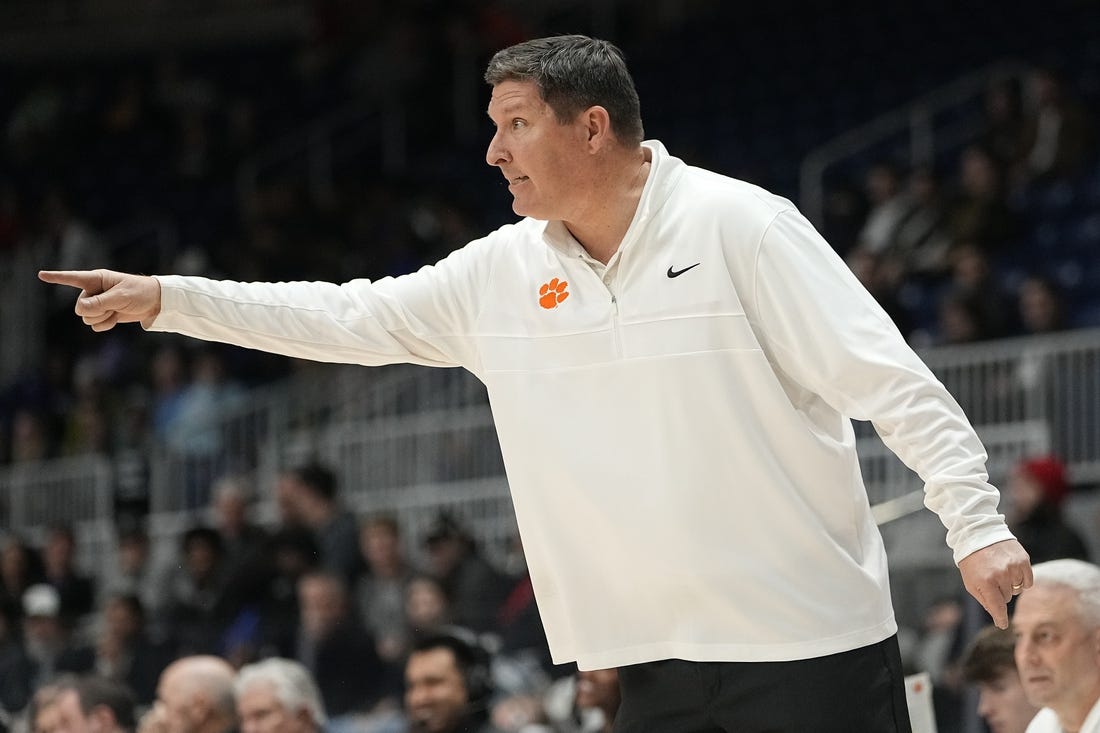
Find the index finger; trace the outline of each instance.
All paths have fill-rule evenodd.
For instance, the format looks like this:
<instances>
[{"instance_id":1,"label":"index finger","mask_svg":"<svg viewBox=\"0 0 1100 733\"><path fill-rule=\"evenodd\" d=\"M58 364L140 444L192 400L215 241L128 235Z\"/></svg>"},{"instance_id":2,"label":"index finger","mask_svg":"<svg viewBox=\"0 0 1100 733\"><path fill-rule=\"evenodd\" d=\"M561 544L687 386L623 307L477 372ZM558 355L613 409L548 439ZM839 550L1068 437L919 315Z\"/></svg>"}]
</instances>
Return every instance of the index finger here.
<instances>
[{"instance_id":1,"label":"index finger","mask_svg":"<svg viewBox=\"0 0 1100 733\"><path fill-rule=\"evenodd\" d=\"M983 606L994 622L995 626L1002 629L1006 629L1009 623L1007 605L1003 598L992 597L992 593L987 590L983 589L980 601Z\"/></svg>"},{"instance_id":2,"label":"index finger","mask_svg":"<svg viewBox=\"0 0 1100 733\"><path fill-rule=\"evenodd\" d=\"M96 271L43 271L38 272L39 279L45 282L54 284L65 285L84 290L89 294L95 294L103 290L101 274Z\"/></svg>"}]
</instances>

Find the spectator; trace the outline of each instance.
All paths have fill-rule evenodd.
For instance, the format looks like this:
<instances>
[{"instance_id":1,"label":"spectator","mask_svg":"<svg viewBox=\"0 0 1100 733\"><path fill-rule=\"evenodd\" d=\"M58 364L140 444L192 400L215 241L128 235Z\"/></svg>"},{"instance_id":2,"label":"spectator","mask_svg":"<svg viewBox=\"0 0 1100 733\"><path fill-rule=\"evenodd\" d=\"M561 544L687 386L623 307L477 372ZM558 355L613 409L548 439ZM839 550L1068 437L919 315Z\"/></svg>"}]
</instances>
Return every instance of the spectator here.
<instances>
[{"instance_id":1,"label":"spectator","mask_svg":"<svg viewBox=\"0 0 1100 733\"><path fill-rule=\"evenodd\" d=\"M504 577L481 555L473 538L450 515L443 513L425 539L431 571L439 579L449 598L453 622L479 632L493 630L508 587Z\"/></svg>"},{"instance_id":2,"label":"spectator","mask_svg":"<svg viewBox=\"0 0 1100 733\"><path fill-rule=\"evenodd\" d=\"M271 537L265 557L268 562L256 576L256 584L249 593L257 598L260 617L260 635L261 652L267 655L292 652L293 640L299 625L298 583L301 578L319 567L319 552L311 532L303 528L286 528L277 532Z\"/></svg>"},{"instance_id":3,"label":"spectator","mask_svg":"<svg viewBox=\"0 0 1100 733\"><path fill-rule=\"evenodd\" d=\"M404 605L405 621L409 636L413 640L437 634L445 627L454 625L449 596L442 584L436 577L428 575L418 575L411 578L405 588Z\"/></svg>"},{"instance_id":4,"label":"spectator","mask_svg":"<svg viewBox=\"0 0 1100 733\"><path fill-rule=\"evenodd\" d=\"M136 525L122 529L119 534L116 563L103 580L103 601L115 596L131 595L139 599L151 633L158 638L164 637L165 631L160 623L163 603L161 581L153 566L149 537L144 529Z\"/></svg>"},{"instance_id":5,"label":"spectator","mask_svg":"<svg viewBox=\"0 0 1100 733\"><path fill-rule=\"evenodd\" d=\"M252 493L244 479L235 475L226 475L213 484L213 513L224 553L224 561L228 590L232 597L232 604L235 609L256 599L255 579L264 564L264 552L267 546L267 533L265 529L251 522L249 516Z\"/></svg>"},{"instance_id":6,"label":"spectator","mask_svg":"<svg viewBox=\"0 0 1100 733\"><path fill-rule=\"evenodd\" d=\"M73 624L92 612L95 598L94 584L91 578L81 575L75 567L75 538L71 527L64 525L55 525L48 530L43 551L43 559L46 581L56 589L60 598L61 617L66 623Z\"/></svg>"},{"instance_id":7,"label":"spectator","mask_svg":"<svg viewBox=\"0 0 1100 733\"><path fill-rule=\"evenodd\" d=\"M3 541L0 547L0 601L5 611L4 616L11 620L17 631L21 626L23 615L23 595L31 586L41 582L43 578L40 555L21 538L15 535L8 535Z\"/></svg>"},{"instance_id":8,"label":"spectator","mask_svg":"<svg viewBox=\"0 0 1100 733\"><path fill-rule=\"evenodd\" d=\"M1054 67L1037 67L1029 75L1028 83L1034 106L1025 134L1026 174L1031 179L1041 181L1071 177L1079 172L1088 161L1094 147L1094 123L1086 111L1072 96L1063 75Z\"/></svg>"},{"instance_id":9,"label":"spectator","mask_svg":"<svg viewBox=\"0 0 1100 733\"><path fill-rule=\"evenodd\" d=\"M1070 490L1066 468L1061 460L1053 456L1036 456L1020 462L1010 476L1006 494L1010 497L1009 524L1036 563L1063 558L1088 559L1087 547L1080 535L1065 522L1062 515L1062 505Z\"/></svg>"},{"instance_id":10,"label":"spectator","mask_svg":"<svg viewBox=\"0 0 1100 733\"><path fill-rule=\"evenodd\" d=\"M132 733L136 728L135 711L135 702L132 692L122 683L102 677L88 676L62 685L56 701L59 722L58 733Z\"/></svg>"},{"instance_id":11,"label":"spectator","mask_svg":"<svg viewBox=\"0 0 1100 733\"><path fill-rule=\"evenodd\" d=\"M409 733L495 733L499 730L489 723L488 704L493 693L489 654L478 645L450 635L429 636L414 644L405 667L405 706L409 724Z\"/></svg>"},{"instance_id":12,"label":"spectator","mask_svg":"<svg viewBox=\"0 0 1100 733\"><path fill-rule=\"evenodd\" d=\"M293 649L293 656L311 672L320 690L327 712L334 717L368 711L392 690L393 684L376 653L374 641L358 623L350 608L347 588L342 576L325 572L315 572L300 578L298 587L301 618Z\"/></svg>"},{"instance_id":13,"label":"spectator","mask_svg":"<svg viewBox=\"0 0 1100 733\"><path fill-rule=\"evenodd\" d=\"M892 245L897 228L910 213L913 203L901 186L901 174L895 166L885 161L872 166L867 176L866 189L871 208L859 236L859 246L874 254L881 254Z\"/></svg>"},{"instance_id":14,"label":"spectator","mask_svg":"<svg viewBox=\"0 0 1100 733\"><path fill-rule=\"evenodd\" d=\"M1018 597L1012 623L1016 638L1015 658L1025 693L1032 704L1042 708L1027 729L1028 733L1095 733L1100 730L1100 567L1079 560L1063 559L1034 565L1034 585Z\"/></svg>"},{"instance_id":15,"label":"spectator","mask_svg":"<svg viewBox=\"0 0 1100 733\"><path fill-rule=\"evenodd\" d=\"M327 720L320 694L309 672L299 663L287 659L271 658L242 668L239 673L235 685L238 715L242 733L320 733Z\"/></svg>"},{"instance_id":16,"label":"spectator","mask_svg":"<svg viewBox=\"0 0 1100 733\"><path fill-rule=\"evenodd\" d=\"M951 275L950 292L966 300L977 318L980 340L1005 336L1010 332L1009 315L1012 311L1011 304L995 277L990 254L973 242L959 242L950 251L948 257Z\"/></svg>"},{"instance_id":17,"label":"spectator","mask_svg":"<svg viewBox=\"0 0 1100 733\"><path fill-rule=\"evenodd\" d=\"M26 710L26 720L31 733L61 733L58 707L57 703L62 687L56 683L41 686L34 693Z\"/></svg>"},{"instance_id":18,"label":"spectator","mask_svg":"<svg viewBox=\"0 0 1100 733\"><path fill-rule=\"evenodd\" d=\"M171 570L168 576L164 611L168 636L181 652L187 654L214 653L219 651L220 637L231 614L227 605L224 557L220 535L208 526L189 529L182 537L180 548L182 562Z\"/></svg>"},{"instance_id":19,"label":"spectator","mask_svg":"<svg viewBox=\"0 0 1100 733\"><path fill-rule=\"evenodd\" d=\"M945 345L954 345L972 343L989 339L991 336L982 319L981 308L974 298L956 293L949 293L940 300L938 308L938 325L939 343Z\"/></svg>"},{"instance_id":20,"label":"spectator","mask_svg":"<svg viewBox=\"0 0 1100 733\"><path fill-rule=\"evenodd\" d=\"M1018 292L1018 312L1023 332L1028 335L1052 333L1066 329L1066 312L1065 301L1060 290L1051 279L1039 276L1030 276L1021 283Z\"/></svg>"},{"instance_id":21,"label":"spectator","mask_svg":"<svg viewBox=\"0 0 1100 733\"><path fill-rule=\"evenodd\" d=\"M895 227L889 247L885 252L886 257L900 261L903 272L932 276L942 273L947 267L947 252L951 242L945 228L946 212L939 180L933 170L927 167L920 167L911 172L908 181L906 194L910 202L909 208Z\"/></svg>"},{"instance_id":22,"label":"spectator","mask_svg":"<svg viewBox=\"0 0 1100 733\"><path fill-rule=\"evenodd\" d=\"M1024 692L1014 658L1015 639L1012 631L999 629L994 626L988 626L979 632L964 653L961 662L964 682L978 687L979 693L977 712L987 725L991 733L1023 733L1039 709L1029 702Z\"/></svg>"},{"instance_id":23,"label":"spectator","mask_svg":"<svg viewBox=\"0 0 1100 733\"><path fill-rule=\"evenodd\" d=\"M13 711L22 710L30 700L34 691L64 673L86 673L93 670L94 654L92 649L75 645L67 628L60 618L60 599L56 590L45 583L31 586L24 594L24 640L22 645L7 649L0 661L0 708Z\"/></svg>"},{"instance_id":24,"label":"spectator","mask_svg":"<svg viewBox=\"0 0 1100 733\"><path fill-rule=\"evenodd\" d=\"M403 658L406 651L407 637L404 612L405 590L412 576L402 551L399 525L394 517L380 516L364 520L360 532L360 544L367 571L358 579L356 587L356 601L364 626L375 638L380 658L390 662Z\"/></svg>"},{"instance_id":25,"label":"spectator","mask_svg":"<svg viewBox=\"0 0 1100 733\"><path fill-rule=\"evenodd\" d=\"M277 499L286 523L301 523L312 531L320 552L322 566L341 575L350 584L362 570L362 560L359 549L358 526L354 516L340 504L337 498L338 486L335 474L327 467L314 462L286 471L280 478L276 488Z\"/></svg>"},{"instance_id":26,"label":"spectator","mask_svg":"<svg viewBox=\"0 0 1100 733\"><path fill-rule=\"evenodd\" d=\"M204 348L196 355L193 367L193 379L180 395L177 414L166 437L168 444L183 461L184 476L185 506L191 510L209 504L209 489L215 478L222 472L225 458L222 431L218 423L220 417L243 403L245 393L241 387L227 377L221 356L215 348Z\"/></svg>"},{"instance_id":27,"label":"spectator","mask_svg":"<svg viewBox=\"0 0 1100 733\"><path fill-rule=\"evenodd\" d=\"M953 205L949 207L947 225L953 243L970 242L989 252L1002 251L1013 242L1017 231L1016 219L1005 202L1003 174L992 154L987 150L978 146L972 146L964 150L960 158L959 193Z\"/></svg>"},{"instance_id":28,"label":"spectator","mask_svg":"<svg viewBox=\"0 0 1100 733\"><path fill-rule=\"evenodd\" d=\"M617 669L606 669L604 670L578 671L576 687L576 706L587 720L586 725L582 730L603 733L610 733L621 701ZM596 717L602 720L602 725L596 728ZM591 717L589 713L599 713Z\"/></svg>"},{"instance_id":29,"label":"spectator","mask_svg":"<svg viewBox=\"0 0 1100 733\"><path fill-rule=\"evenodd\" d=\"M248 485L241 476L225 476L215 482L213 489L213 505L215 526L220 535L225 556L226 572L231 584L235 586L244 581L244 575L254 571L267 543L267 531L251 522L248 516L252 495Z\"/></svg>"},{"instance_id":30,"label":"spectator","mask_svg":"<svg viewBox=\"0 0 1100 733\"><path fill-rule=\"evenodd\" d=\"M983 147L991 152L1003 170L1012 171L1018 166L1026 154L1026 122L1024 114L1021 80L1010 78L996 81L987 88L984 101L985 121L980 143Z\"/></svg>"},{"instance_id":31,"label":"spectator","mask_svg":"<svg viewBox=\"0 0 1100 733\"><path fill-rule=\"evenodd\" d=\"M849 254L846 261L855 276L874 298L892 320L902 334L908 338L913 330L913 320L911 315L898 299L898 292L902 284L903 271L898 260L888 258L881 254L875 254L864 248L855 248Z\"/></svg>"},{"instance_id":32,"label":"spectator","mask_svg":"<svg viewBox=\"0 0 1100 733\"><path fill-rule=\"evenodd\" d=\"M958 661L961 645L965 608L958 598L947 596L933 601L923 614L922 633L915 652L916 668L928 672L932 682L932 700L937 726L943 732L958 730L961 711L961 679Z\"/></svg>"},{"instance_id":33,"label":"spectator","mask_svg":"<svg viewBox=\"0 0 1100 733\"><path fill-rule=\"evenodd\" d=\"M95 669L100 675L126 684L133 693L138 704L146 706L154 701L156 692L155 683L174 656L169 646L151 641L145 630L145 614L140 600L134 595L117 595L109 598L104 605L102 628L97 639Z\"/></svg>"},{"instance_id":34,"label":"spectator","mask_svg":"<svg viewBox=\"0 0 1100 733\"><path fill-rule=\"evenodd\" d=\"M157 687L157 705L143 718L140 729L141 733L231 733L237 728L236 705L233 687L235 674L231 666L221 658L210 656L188 656L175 661L160 676Z\"/></svg>"}]
</instances>

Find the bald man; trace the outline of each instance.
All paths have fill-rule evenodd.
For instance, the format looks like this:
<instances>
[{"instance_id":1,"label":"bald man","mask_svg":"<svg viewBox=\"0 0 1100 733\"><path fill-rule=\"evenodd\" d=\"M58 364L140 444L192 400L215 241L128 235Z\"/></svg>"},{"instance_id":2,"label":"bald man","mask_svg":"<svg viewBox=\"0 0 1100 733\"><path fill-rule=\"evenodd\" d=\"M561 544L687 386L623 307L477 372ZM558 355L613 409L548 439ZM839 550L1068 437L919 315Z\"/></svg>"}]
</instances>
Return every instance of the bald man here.
<instances>
[{"instance_id":1,"label":"bald man","mask_svg":"<svg viewBox=\"0 0 1100 733\"><path fill-rule=\"evenodd\" d=\"M139 733L229 733L237 728L236 706L234 691L235 671L224 659L212 656L191 656L182 658L168 666L160 676L155 706L142 722Z\"/></svg>"}]
</instances>

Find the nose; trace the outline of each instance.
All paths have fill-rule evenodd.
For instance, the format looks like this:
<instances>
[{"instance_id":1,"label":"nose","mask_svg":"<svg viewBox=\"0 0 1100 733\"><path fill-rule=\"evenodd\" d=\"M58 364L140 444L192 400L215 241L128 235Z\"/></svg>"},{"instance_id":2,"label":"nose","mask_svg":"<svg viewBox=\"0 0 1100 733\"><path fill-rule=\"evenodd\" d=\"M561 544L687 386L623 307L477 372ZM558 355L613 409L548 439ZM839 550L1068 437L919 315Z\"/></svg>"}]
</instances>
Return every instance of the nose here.
<instances>
[{"instance_id":1,"label":"nose","mask_svg":"<svg viewBox=\"0 0 1100 733\"><path fill-rule=\"evenodd\" d=\"M500 140L500 131L497 130L490 141L486 153L486 161L488 165L497 167L509 161L508 155Z\"/></svg>"},{"instance_id":2,"label":"nose","mask_svg":"<svg viewBox=\"0 0 1100 733\"><path fill-rule=\"evenodd\" d=\"M977 708L977 712L982 718L986 718L993 710L992 702L987 692L983 691L979 693L979 700Z\"/></svg>"},{"instance_id":3,"label":"nose","mask_svg":"<svg viewBox=\"0 0 1100 733\"><path fill-rule=\"evenodd\" d=\"M1020 637L1016 639L1014 651L1015 659L1018 667L1023 667L1031 653L1031 647L1025 637Z\"/></svg>"}]
</instances>

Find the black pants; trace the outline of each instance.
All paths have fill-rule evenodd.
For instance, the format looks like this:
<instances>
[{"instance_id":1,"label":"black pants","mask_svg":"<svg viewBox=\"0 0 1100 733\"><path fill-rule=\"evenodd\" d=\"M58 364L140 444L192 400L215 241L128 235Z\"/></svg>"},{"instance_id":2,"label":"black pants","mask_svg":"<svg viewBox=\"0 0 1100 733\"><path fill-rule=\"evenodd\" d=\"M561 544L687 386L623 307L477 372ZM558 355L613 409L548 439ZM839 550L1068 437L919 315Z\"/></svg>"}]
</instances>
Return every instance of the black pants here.
<instances>
[{"instance_id":1,"label":"black pants","mask_svg":"<svg viewBox=\"0 0 1100 733\"><path fill-rule=\"evenodd\" d=\"M818 658L787 662L691 662L673 659L619 668L622 702L614 727L615 733L911 733L897 636L867 647Z\"/></svg>"}]
</instances>

